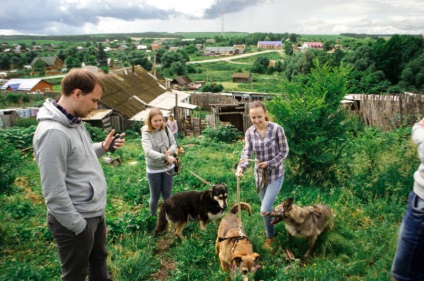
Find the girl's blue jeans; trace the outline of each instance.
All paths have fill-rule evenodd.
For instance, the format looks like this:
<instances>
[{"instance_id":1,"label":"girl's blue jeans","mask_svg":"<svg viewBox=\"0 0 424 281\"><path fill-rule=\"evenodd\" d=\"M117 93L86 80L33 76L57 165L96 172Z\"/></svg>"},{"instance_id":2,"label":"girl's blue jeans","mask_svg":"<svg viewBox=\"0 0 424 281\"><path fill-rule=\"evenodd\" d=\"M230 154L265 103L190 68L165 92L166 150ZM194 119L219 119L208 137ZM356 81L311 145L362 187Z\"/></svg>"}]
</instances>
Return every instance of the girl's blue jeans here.
<instances>
[{"instance_id":1,"label":"girl's blue jeans","mask_svg":"<svg viewBox=\"0 0 424 281\"><path fill-rule=\"evenodd\" d=\"M393 278L397 281L415 281L424 280L424 200L418 196L412 191L409 196L407 208L400 227L396 251L391 271Z\"/></svg>"},{"instance_id":2,"label":"girl's blue jeans","mask_svg":"<svg viewBox=\"0 0 424 281\"><path fill-rule=\"evenodd\" d=\"M267 217L262 213L267 213L272 211L274 202L282 186L284 178L284 175L269 184L266 188L262 188L259 192L259 196L261 201L261 213L265 225L267 237L271 238L275 237L275 227L271 223L272 219L271 217Z\"/></svg>"}]
</instances>

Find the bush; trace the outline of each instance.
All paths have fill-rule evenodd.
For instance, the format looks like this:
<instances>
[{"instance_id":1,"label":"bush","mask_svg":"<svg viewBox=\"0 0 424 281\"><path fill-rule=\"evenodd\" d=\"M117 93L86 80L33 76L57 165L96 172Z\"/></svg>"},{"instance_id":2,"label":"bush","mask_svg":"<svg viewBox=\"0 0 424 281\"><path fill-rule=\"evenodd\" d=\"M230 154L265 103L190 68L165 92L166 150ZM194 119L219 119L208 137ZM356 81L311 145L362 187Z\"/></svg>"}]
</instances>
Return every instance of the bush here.
<instances>
[{"instance_id":1,"label":"bush","mask_svg":"<svg viewBox=\"0 0 424 281\"><path fill-rule=\"evenodd\" d=\"M6 102L10 103L14 103L16 104L20 102L22 95L23 94L21 94L10 93L6 95Z\"/></svg>"},{"instance_id":2,"label":"bush","mask_svg":"<svg viewBox=\"0 0 424 281\"><path fill-rule=\"evenodd\" d=\"M12 145L8 143L2 138L0 141L0 145L3 149L0 149L0 194L6 193L10 191L13 183L15 179L16 172L18 171L17 167L20 165L21 159L19 152L15 150L15 149Z\"/></svg>"},{"instance_id":3,"label":"bush","mask_svg":"<svg viewBox=\"0 0 424 281\"><path fill-rule=\"evenodd\" d=\"M36 128L35 124L30 126L26 128L20 127L12 127L7 129L1 130L0 131L0 139L7 140L8 143L13 145L16 149L24 149L32 146L32 142L33 136Z\"/></svg>"},{"instance_id":4,"label":"bush","mask_svg":"<svg viewBox=\"0 0 424 281\"><path fill-rule=\"evenodd\" d=\"M15 127L20 127L27 128L38 124L38 120L37 122L36 118L26 118L22 119L18 119L15 124Z\"/></svg>"},{"instance_id":5,"label":"bush","mask_svg":"<svg viewBox=\"0 0 424 281\"><path fill-rule=\"evenodd\" d=\"M85 127L89 133L93 142L99 142L104 141L108 133L103 130L103 129L96 127L92 126L88 123L84 122Z\"/></svg>"},{"instance_id":6,"label":"bush","mask_svg":"<svg viewBox=\"0 0 424 281\"><path fill-rule=\"evenodd\" d=\"M231 125L226 125L228 126L217 126L219 127L215 129L213 128L207 127L202 133L204 136L213 141L217 141L221 142L230 143L237 141L241 136L242 135L235 127Z\"/></svg>"}]
</instances>

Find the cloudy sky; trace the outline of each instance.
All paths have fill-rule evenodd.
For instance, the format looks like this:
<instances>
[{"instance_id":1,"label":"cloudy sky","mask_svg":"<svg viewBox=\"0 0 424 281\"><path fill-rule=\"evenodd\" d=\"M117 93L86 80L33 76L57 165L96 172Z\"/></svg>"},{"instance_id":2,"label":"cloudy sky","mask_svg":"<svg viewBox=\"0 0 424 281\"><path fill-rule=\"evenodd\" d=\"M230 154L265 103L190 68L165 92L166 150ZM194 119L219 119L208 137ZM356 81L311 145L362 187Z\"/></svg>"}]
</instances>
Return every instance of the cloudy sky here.
<instances>
[{"instance_id":1,"label":"cloudy sky","mask_svg":"<svg viewBox=\"0 0 424 281\"><path fill-rule=\"evenodd\" d=\"M424 34L424 0L318 0L176 0L31 0L3 1L0 10L0 35L17 34L65 35L80 34L153 32L219 32L224 31L288 33L309 34L329 34L352 33L381 34Z\"/></svg>"}]
</instances>

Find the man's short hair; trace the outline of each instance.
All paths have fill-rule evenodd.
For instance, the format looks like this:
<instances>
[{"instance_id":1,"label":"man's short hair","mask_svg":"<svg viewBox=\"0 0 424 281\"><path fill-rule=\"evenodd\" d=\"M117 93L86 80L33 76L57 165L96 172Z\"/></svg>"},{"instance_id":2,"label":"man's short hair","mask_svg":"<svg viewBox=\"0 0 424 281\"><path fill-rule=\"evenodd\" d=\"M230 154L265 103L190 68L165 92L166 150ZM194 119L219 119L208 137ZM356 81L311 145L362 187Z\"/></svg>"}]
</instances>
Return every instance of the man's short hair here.
<instances>
[{"instance_id":1,"label":"man's short hair","mask_svg":"<svg viewBox=\"0 0 424 281\"><path fill-rule=\"evenodd\" d=\"M68 72L62 80L61 85L61 91L63 95L68 96L72 94L75 89L80 89L84 95L91 93L94 89L96 85L101 86L103 92L105 92L104 84L99 76L87 69L77 68L73 68Z\"/></svg>"}]
</instances>

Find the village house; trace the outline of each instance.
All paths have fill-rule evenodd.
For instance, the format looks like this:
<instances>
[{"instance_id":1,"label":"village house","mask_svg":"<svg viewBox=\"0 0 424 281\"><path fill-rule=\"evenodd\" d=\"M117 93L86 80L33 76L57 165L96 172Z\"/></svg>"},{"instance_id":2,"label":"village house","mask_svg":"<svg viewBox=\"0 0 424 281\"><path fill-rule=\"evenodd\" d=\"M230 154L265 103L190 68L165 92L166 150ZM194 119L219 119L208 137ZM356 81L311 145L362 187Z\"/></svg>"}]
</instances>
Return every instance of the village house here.
<instances>
[{"instance_id":1,"label":"village house","mask_svg":"<svg viewBox=\"0 0 424 281\"><path fill-rule=\"evenodd\" d=\"M171 88L181 88L186 87L193 83L191 79L186 75L182 75L184 76L175 77L172 81L171 79L170 84Z\"/></svg>"},{"instance_id":2,"label":"village house","mask_svg":"<svg viewBox=\"0 0 424 281\"><path fill-rule=\"evenodd\" d=\"M31 65L32 69L34 69L34 66L36 62L40 60L44 62L46 65L45 70L48 71L56 70L60 70L64 67L64 63L61 61L59 57L55 56L50 56L46 57L36 57L32 60Z\"/></svg>"},{"instance_id":3,"label":"village house","mask_svg":"<svg viewBox=\"0 0 424 281\"><path fill-rule=\"evenodd\" d=\"M154 50L159 49L163 46L162 45L158 43L155 43L150 45L152 51L156 51Z\"/></svg>"},{"instance_id":4,"label":"village house","mask_svg":"<svg viewBox=\"0 0 424 281\"><path fill-rule=\"evenodd\" d=\"M235 45L233 46L236 51L236 53L241 54L243 54L245 51L246 47L243 43L243 45Z\"/></svg>"},{"instance_id":5,"label":"village house","mask_svg":"<svg viewBox=\"0 0 424 281\"><path fill-rule=\"evenodd\" d=\"M53 85L50 83L42 79L38 78L33 78L31 79L11 79L5 83L1 86L1 90L10 91L36 92L38 91L41 92L52 92L53 90Z\"/></svg>"},{"instance_id":6,"label":"village house","mask_svg":"<svg viewBox=\"0 0 424 281\"><path fill-rule=\"evenodd\" d=\"M234 73L232 76L232 82L243 82L241 83L251 82L253 81L253 77L251 73Z\"/></svg>"},{"instance_id":7,"label":"village house","mask_svg":"<svg viewBox=\"0 0 424 281\"><path fill-rule=\"evenodd\" d=\"M233 55L237 53L235 48L233 47L205 47L204 51L203 52L204 55L207 56L213 55L218 56Z\"/></svg>"},{"instance_id":8,"label":"village house","mask_svg":"<svg viewBox=\"0 0 424 281\"><path fill-rule=\"evenodd\" d=\"M282 49L282 42L280 41L258 41L257 46L258 48L267 49Z\"/></svg>"},{"instance_id":9,"label":"village house","mask_svg":"<svg viewBox=\"0 0 424 281\"><path fill-rule=\"evenodd\" d=\"M301 48L302 48L302 51L304 51L308 49L315 49L322 50L323 48L323 44L320 42L304 42Z\"/></svg>"}]
</instances>

